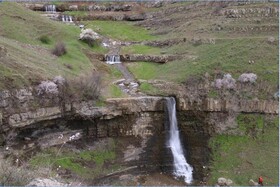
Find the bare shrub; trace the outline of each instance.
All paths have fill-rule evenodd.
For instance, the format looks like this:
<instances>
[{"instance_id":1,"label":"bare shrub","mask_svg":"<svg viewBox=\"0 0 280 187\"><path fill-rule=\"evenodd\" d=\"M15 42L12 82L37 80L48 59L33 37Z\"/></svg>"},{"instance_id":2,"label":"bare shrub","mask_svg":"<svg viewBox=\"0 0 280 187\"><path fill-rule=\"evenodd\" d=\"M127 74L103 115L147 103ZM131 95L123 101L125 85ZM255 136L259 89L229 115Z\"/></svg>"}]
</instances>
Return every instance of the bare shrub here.
<instances>
[{"instance_id":1,"label":"bare shrub","mask_svg":"<svg viewBox=\"0 0 280 187\"><path fill-rule=\"evenodd\" d=\"M27 184L31 180L34 175L31 171L26 168L28 167L22 166L18 167L12 164L13 163L9 160L0 159L0 186L23 186Z\"/></svg>"},{"instance_id":2,"label":"bare shrub","mask_svg":"<svg viewBox=\"0 0 280 187\"><path fill-rule=\"evenodd\" d=\"M55 47L52 51L52 55L53 54L57 56L61 56L67 53L66 47L64 43L62 42L58 42L60 43L57 43Z\"/></svg>"},{"instance_id":3,"label":"bare shrub","mask_svg":"<svg viewBox=\"0 0 280 187\"><path fill-rule=\"evenodd\" d=\"M240 75L238 79L238 81L242 82L243 83L247 82L252 83L256 82L257 76L256 74L252 73L244 73Z\"/></svg>"},{"instance_id":4,"label":"bare shrub","mask_svg":"<svg viewBox=\"0 0 280 187\"><path fill-rule=\"evenodd\" d=\"M99 74L95 73L91 73L90 75L87 75L80 77L74 81L73 85L78 94L77 95L80 99L85 100L96 100L98 99L100 95L101 85L101 78Z\"/></svg>"}]
</instances>

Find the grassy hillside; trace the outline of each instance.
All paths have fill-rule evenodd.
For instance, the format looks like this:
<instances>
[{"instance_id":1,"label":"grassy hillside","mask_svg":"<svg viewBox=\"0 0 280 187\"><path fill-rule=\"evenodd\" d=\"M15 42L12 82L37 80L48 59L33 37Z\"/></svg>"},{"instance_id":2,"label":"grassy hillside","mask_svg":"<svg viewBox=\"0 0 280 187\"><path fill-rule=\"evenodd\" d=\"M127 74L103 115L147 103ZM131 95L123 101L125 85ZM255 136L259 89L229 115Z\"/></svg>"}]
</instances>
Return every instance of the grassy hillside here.
<instances>
[{"instance_id":1,"label":"grassy hillside","mask_svg":"<svg viewBox=\"0 0 280 187\"><path fill-rule=\"evenodd\" d=\"M161 40L173 38L185 38L186 42L160 49L167 53L196 57L195 59L187 58L161 65L157 65L146 63L128 64L128 68L134 73L136 77L143 79L163 79L178 82L183 82L188 78L195 75L204 75L207 71L213 78L218 74L231 73L235 79L241 74L247 72L257 73L258 81L265 81L277 88L278 82L278 74L279 48L278 43L279 39L278 34L278 19L275 15L265 16L261 13L248 13L237 18L229 18L221 12L231 9L235 9L239 10L257 8L258 11L262 9L271 8L277 8L277 3L257 3L234 6L228 3L223 6L215 4L210 5L202 5L196 2L180 2L153 10L154 19L140 23L143 26L150 27L154 34ZM125 51L137 51L130 47ZM271 37L276 41L268 42ZM255 62L249 65L249 61ZM149 71L141 71L144 69Z\"/></svg>"},{"instance_id":2,"label":"grassy hillside","mask_svg":"<svg viewBox=\"0 0 280 187\"><path fill-rule=\"evenodd\" d=\"M263 123L263 116L256 116L246 114L248 115L241 115L237 118L238 120L239 128L245 132L246 136L228 135L218 135L212 138L210 145L213 151L213 159L209 184L214 184L219 177L229 178L234 181L234 185L243 186L248 186L250 178L257 182L258 176L263 176L265 186L270 186L278 184L279 180L279 169L278 165L279 161L279 121L277 117L269 123Z\"/></svg>"},{"instance_id":3,"label":"grassy hillside","mask_svg":"<svg viewBox=\"0 0 280 187\"><path fill-rule=\"evenodd\" d=\"M5 2L0 4L0 45L5 47L7 54L0 59L0 81L1 79L0 88L9 88L26 86L46 78L51 78L57 75L68 77L76 76L93 70L93 69L98 70L93 64L86 54L96 52L104 54L105 50L98 46L91 48L84 43L78 40L80 29L77 27L72 25L68 25L48 19L35 12L26 9L20 5L15 3L9 3ZM51 51L57 42L63 42L67 48L67 53L61 57L57 57L51 54ZM41 42L39 38L46 35L49 40L48 44Z\"/></svg>"}]
</instances>

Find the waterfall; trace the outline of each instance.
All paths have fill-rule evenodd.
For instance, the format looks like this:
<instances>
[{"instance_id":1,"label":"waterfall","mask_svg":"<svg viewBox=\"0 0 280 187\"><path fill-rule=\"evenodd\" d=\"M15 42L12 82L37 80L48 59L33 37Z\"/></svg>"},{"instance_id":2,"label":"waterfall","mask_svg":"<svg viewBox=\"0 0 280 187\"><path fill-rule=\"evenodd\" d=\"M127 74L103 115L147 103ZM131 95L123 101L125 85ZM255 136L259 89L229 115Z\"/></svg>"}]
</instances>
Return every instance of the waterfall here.
<instances>
[{"instance_id":1,"label":"waterfall","mask_svg":"<svg viewBox=\"0 0 280 187\"><path fill-rule=\"evenodd\" d=\"M56 11L56 6L54 5L45 5L45 11L48 13L55 13Z\"/></svg>"},{"instance_id":2,"label":"waterfall","mask_svg":"<svg viewBox=\"0 0 280 187\"><path fill-rule=\"evenodd\" d=\"M118 55L106 55L106 63L108 64L112 64L121 63L120 60L120 56Z\"/></svg>"},{"instance_id":3,"label":"waterfall","mask_svg":"<svg viewBox=\"0 0 280 187\"><path fill-rule=\"evenodd\" d=\"M177 177L183 177L185 182L189 184L192 182L192 175L193 167L188 164L183 152L182 146L180 140L178 127L177 123L176 112L176 104L175 100L172 96L171 98L166 98L166 103L168 114L168 120L170 129L169 130L169 136L167 140L167 147L170 148L173 156L173 170L174 170L173 174Z\"/></svg>"},{"instance_id":4,"label":"waterfall","mask_svg":"<svg viewBox=\"0 0 280 187\"><path fill-rule=\"evenodd\" d=\"M66 15L61 15L61 18L62 22L68 22L72 23L73 21L72 16Z\"/></svg>"}]
</instances>

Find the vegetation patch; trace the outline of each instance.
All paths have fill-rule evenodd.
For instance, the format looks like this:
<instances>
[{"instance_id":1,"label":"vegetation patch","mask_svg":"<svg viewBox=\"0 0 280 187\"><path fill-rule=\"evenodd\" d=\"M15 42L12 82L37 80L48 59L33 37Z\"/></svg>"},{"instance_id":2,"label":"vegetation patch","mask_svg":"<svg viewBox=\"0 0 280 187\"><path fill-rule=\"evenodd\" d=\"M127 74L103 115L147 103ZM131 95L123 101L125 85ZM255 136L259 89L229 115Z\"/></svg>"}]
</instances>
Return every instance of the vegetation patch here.
<instances>
[{"instance_id":1,"label":"vegetation patch","mask_svg":"<svg viewBox=\"0 0 280 187\"><path fill-rule=\"evenodd\" d=\"M159 90L153 86L153 85L146 82L142 82L144 83L141 83L140 87L139 87L141 92L151 95L160 95L163 94L159 91L161 90Z\"/></svg>"},{"instance_id":2,"label":"vegetation patch","mask_svg":"<svg viewBox=\"0 0 280 187\"><path fill-rule=\"evenodd\" d=\"M139 62L135 63L128 63L127 66L130 72L132 72L137 79L141 79L148 80L155 79L157 77L158 73L158 72L161 68L159 64L152 63L148 62Z\"/></svg>"},{"instance_id":3,"label":"vegetation patch","mask_svg":"<svg viewBox=\"0 0 280 187\"><path fill-rule=\"evenodd\" d=\"M104 145L104 147L100 147L93 150L86 150L79 152L74 152L69 149L63 148L50 148L39 153L30 159L29 164L34 168L38 168L43 167L51 169L55 172L55 171L60 172L60 170L66 170L71 172L71 173L85 179L89 179L100 176L112 171L114 169L120 169L114 162L116 158L115 145L114 141L109 141L108 145ZM107 164L114 167L107 168Z\"/></svg>"},{"instance_id":4,"label":"vegetation patch","mask_svg":"<svg viewBox=\"0 0 280 187\"><path fill-rule=\"evenodd\" d=\"M133 25L134 24L130 22L114 21L102 21L96 20L98 21L88 21L84 22L87 28L91 28L102 35L115 39L119 40L128 41L139 41L152 40L156 39L156 37L149 34L149 32L145 29L141 27Z\"/></svg>"},{"instance_id":5,"label":"vegetation patch","mask_svg":"<svg viewBox=\"0 0 280 187\"><path fill-rule=\"evenodd\" d=\"M109 88L110 90L110 97L116 98L121 97L125 96L124 95L124 93L122 91L117 85L111 84Z\"/></svg>"},{"instance_id":6,"label":"vegetation patch","mask_svg":"<svg viewBox=\"0 0 280 187\"><path fill-rule=\"evenodd\" d=\"M263 133L254 138L250 136L217 135L210 140L210 146L212 149L212 163L209 184L213 185L216 183L218 178L221 177L229 178L234 181L234 185L244 186L248 186L250 178L256 181L260 175L264 177L264 185L278 185L279 175L278 161L279 146L278 139L279 141L278 126L278 119L268 121L264 128ZM253 116L249 115L250 116L242 116L238 118L240 128L244 130L248 129L243 122L248 121L248 125L250 128L250 124L256 123L256 127L261 127L263 124L262 117L257 115Z\"/></svg>"}]
</instances>

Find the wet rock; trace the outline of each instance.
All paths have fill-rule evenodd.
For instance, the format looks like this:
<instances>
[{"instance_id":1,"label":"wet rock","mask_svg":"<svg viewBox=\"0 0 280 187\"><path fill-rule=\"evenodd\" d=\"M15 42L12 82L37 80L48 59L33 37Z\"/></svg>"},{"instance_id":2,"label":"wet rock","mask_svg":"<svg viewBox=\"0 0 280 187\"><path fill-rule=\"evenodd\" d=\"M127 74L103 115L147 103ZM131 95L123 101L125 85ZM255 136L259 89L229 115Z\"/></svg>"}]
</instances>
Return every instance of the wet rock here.
<instances>
[{"instance_id":1,"label":"wet rock","mask_svg":"<svg viewBox=\"0 0 280 187\"><path fill-rule=\"evenodd\" d=\"M35 178L37 179L33 179L28 185L25 186L37 186L40 187L38 186L42 187L55 186L68 186L67 184L60 182L55 179L51 178Z\"/></svg>"}]
</instances>

